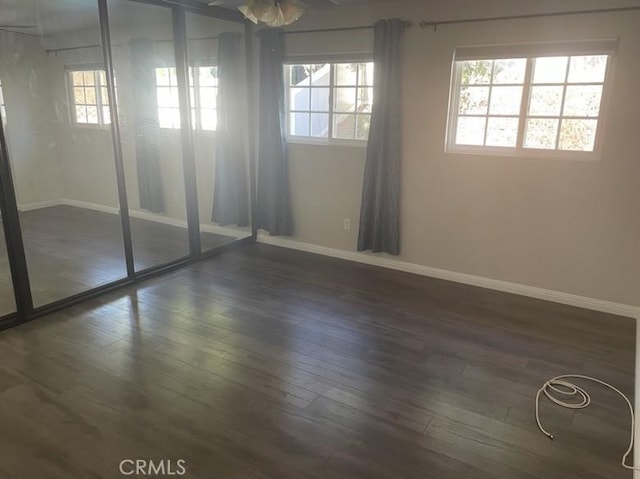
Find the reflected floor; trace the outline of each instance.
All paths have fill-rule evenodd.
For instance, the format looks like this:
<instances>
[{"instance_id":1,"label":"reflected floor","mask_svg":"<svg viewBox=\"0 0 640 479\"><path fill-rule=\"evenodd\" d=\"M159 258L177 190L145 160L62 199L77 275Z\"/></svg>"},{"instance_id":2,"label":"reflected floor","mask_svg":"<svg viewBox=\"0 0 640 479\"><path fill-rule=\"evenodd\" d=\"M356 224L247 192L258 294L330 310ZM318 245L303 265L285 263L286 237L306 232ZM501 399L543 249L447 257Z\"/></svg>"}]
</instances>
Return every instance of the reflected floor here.
<instances>
[{"instance_id":1,"label":"reflected floor","mask_svg":"<svg viewBox=\"0 0 640 479\"><path fill-rule=\"evenodd\" d=\"M43 305L126 277L123 243L119 216L87 209L68 206L54 206L20 213L24 241L35 306ZM187 232L184 228L131 217L132 236L136 271L166 263L188 255L188 243ZM0 314L11 311L4 305L14 305L8 264L4 264L0 276ZM205 233L202 236L203 251L233 241L236 237ZM2 243L0 254L3 262L7 263L5 247Z\"/></svg>"}]
</instances>

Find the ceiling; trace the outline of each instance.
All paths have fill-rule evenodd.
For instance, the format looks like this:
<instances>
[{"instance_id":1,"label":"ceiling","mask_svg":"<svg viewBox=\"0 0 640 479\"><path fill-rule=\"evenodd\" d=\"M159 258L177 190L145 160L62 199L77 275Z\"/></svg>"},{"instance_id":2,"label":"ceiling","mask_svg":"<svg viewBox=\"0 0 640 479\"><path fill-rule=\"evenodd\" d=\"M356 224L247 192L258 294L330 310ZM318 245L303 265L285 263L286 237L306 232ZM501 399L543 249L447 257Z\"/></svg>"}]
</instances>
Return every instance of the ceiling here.
<instances>
[{"instance_id":1,"label":"ceiling","mask_svg":"<svg viewBox=\"0 0 640 479\"><path fill-rule=\"evenodd\" d=\"M16 30L43 37L50 36L66 32L86 30L94 28L99 24L96 0L0 0L0 25L34 25L34 28ZM132 21L133 16L137 25L144 20L140 15L130 15L129 11L134 7L139 6L129 0L108 0L112 23L122 25ZM330 0L305 0L311 9L317 9L334 8ZM341 5L347 6L370 3L381 0L339 0ZM226 8L236 9L240 5L247 0L223 0ZM212 0L198 0L203 3L207 3ZM150 22L152 18L146 18Z\"/></svg>"}]
</instances>

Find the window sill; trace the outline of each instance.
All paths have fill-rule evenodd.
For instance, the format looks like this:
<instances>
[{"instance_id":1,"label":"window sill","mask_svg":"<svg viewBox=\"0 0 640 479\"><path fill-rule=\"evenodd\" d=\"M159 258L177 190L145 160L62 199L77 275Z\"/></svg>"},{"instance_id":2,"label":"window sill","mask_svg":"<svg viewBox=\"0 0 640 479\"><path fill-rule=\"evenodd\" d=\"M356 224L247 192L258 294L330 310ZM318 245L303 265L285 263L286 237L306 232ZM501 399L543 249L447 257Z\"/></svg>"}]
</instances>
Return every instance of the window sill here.
<instances>
[{"instance_id":1,"label":"window sill","mask_svg":"<svg viewBox=\"0 0 640 479\"><path fill-rule=\"evenodd\" d=\"M367 140L353 140L331 139L318 138L296 137L287 137L287 138L287 144L304 145L314 146L335 147L353 147L366 149L367 145Z\"/></svg>"},{"instance_id":2,"label":"window sill","mask_svg":"<svg viewBox=\"0 0 640 479\"><path fill-rule=\"evenodd\" d=\"M449 146L445 148L445 154L450 155L465 156L503 157L554 160L585 161L596 161L600 160L600 151L587 152L537 149L521 149L493 147L473 147Z\"/></svg>"}]
</instances>

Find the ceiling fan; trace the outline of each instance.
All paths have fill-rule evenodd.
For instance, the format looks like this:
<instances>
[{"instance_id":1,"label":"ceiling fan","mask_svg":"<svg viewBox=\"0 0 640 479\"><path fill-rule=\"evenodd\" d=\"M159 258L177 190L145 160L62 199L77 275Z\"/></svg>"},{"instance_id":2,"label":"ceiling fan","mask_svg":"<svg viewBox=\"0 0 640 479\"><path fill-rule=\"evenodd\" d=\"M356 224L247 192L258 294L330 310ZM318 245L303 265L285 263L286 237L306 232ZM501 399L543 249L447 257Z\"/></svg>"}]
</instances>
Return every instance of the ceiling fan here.
<instances>
[{"instance_id":1,"label":"ceiling fan","mask_svg":"<svg viewBox=\"0 0 640 479\"><path fill-rule=\"evenodd\" d=\"M288 25L297 21L308 7L323 8L340 5L340 0L214 0L208 5L217 6L221 6L227 8L238 8L245 16L249 20L255 23L261 22L269 26L278 27Z\"/></svg>"}]
</instances>

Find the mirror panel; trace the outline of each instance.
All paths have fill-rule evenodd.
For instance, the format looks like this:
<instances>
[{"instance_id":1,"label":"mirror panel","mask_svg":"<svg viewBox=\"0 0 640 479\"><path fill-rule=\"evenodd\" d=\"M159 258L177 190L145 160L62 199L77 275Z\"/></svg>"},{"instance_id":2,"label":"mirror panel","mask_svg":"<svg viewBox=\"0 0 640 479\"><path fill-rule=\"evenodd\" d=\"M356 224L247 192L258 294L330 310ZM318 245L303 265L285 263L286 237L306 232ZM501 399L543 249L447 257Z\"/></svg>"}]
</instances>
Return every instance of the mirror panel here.
<instances>
[{"instance_id":1,"label":"mirror panel","mask_svg":"<svg viewBox=\"0 0 640 479\"><path fill-rule=\"evenodd\" d=\"M3 23L29 25L12 33L3 30L0 42L0 73L2 81L7 142L15 187L34 306L38 307L125 278L126 274L113 153L110 119L96 2L69 3L36 0L28 2L13 2L3 10Z\"/></svg>"},{"instance_id":2,"label":"mirror panel","mask_svg":"<svg viewBox=\"0 0 640 479\"><path fill-rule=\"evenodd\" d=\"M109 10L113 59L117 86L118 110L122 141L123 159L125 171L135 269L139 271L169 263L189 255L189 249L180 121L180 105L178 94L175 53L171 9L142 3L117 1L109 3Z\"/></svg>"},{"instance_id":3,"label":"mirror panel","mask_svg":"<svg viewBox=\"0 0 640 479\"><path fill-rule=\"evenodd\" d=\"M191 103L202 251L206 252L226 243L251 235L249 207L249 162L247 122L247 93L244 25L213 18L188 13L186 17Z\"/></svg>"}]
</instances>

